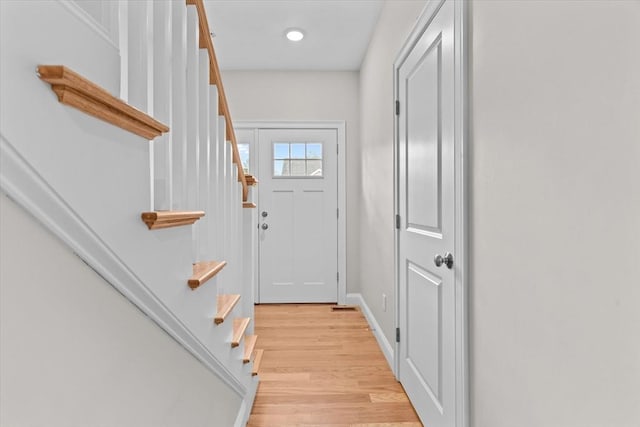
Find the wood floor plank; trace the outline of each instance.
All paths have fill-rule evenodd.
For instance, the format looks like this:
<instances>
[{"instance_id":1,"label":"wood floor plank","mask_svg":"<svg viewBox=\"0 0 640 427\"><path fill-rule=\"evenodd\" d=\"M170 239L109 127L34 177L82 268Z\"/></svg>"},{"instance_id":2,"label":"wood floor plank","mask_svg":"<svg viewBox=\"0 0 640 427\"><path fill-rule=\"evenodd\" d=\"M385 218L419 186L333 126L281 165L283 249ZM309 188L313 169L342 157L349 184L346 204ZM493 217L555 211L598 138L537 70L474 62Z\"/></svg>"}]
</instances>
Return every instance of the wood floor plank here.
<instances>
[{"instance_id":1,"label":"wood floor plank","mask_svg":"<svg viewBox=\"0 0 640 427\"><path fill-rule=\"evenodd\" d=\"M395 379L361 311L333 311L330 304L287 304L283 305L256 305L255 310L255 333L260 335L261 348L265 349L259 374L260 382L248 426L253 427L319 426L328 427L388 427L392 426L417 427L422 425L401 386Z\"/></svg>"}]
</instances>

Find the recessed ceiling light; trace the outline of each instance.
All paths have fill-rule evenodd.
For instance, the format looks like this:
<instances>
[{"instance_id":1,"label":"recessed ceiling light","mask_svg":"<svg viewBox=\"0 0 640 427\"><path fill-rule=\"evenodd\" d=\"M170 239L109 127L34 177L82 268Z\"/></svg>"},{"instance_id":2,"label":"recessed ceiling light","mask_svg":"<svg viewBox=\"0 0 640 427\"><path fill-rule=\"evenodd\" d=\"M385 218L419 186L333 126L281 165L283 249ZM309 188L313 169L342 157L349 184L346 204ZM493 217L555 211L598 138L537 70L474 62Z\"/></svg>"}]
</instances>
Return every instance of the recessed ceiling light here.
<instances>
[{"instance_id":1,"label":"recessed ceiling light","mask_svg":"<svg viewBox=\"0 0 640 427\"><path fill-rule=\"evenodd\" d=\"M301 40L304 38L304 34L301 29L297 29L291 28L293 29L288 29L286 32L286 36L288 40L292 41L296 41L296 42Z\"/></svg>"}]
</instances>

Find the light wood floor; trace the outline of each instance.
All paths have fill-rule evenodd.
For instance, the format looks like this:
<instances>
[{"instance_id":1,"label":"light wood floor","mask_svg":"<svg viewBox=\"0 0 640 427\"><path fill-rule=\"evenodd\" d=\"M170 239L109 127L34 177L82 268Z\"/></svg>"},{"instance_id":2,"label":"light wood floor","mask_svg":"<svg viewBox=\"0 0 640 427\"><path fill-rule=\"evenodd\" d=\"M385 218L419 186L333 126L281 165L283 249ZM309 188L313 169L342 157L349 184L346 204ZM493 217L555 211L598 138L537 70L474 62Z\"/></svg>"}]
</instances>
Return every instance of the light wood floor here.
<instances>
[{"instance_id":1,"label":"light wood floor","mask_svg":"<svg viewBox=\"0 0 640 427\"><path fill-rule=\"evenodd\" d=\"M259 373L260 383L248 426L282 427L287 426L378 427L389 426L417 427L422 426L401 386L395 379L363 315L358 311L332 311L331 305L303 304L257 305L255 309L255 332L259 336L257 347L265 350Z\"/></svg>"}]
</instances>

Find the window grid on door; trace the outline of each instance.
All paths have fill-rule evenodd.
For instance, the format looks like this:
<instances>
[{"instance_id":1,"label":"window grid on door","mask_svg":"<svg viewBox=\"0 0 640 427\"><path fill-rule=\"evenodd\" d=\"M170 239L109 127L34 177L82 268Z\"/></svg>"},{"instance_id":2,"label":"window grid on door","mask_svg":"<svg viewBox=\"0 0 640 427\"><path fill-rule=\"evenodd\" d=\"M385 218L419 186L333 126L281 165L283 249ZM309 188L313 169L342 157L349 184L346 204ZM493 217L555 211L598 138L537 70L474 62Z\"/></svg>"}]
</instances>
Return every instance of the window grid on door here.
<instances>
[{"instance_id":1,"label":"window grid on door","mask_svg":"<svg viewBox=\"0 0 640 427\"><path fill-rule=\"evenodd\" d=\"M273 142L273 178L298 178L302 177L315 178L323 178L323 142Z\"/></svg>"}]
</instances>

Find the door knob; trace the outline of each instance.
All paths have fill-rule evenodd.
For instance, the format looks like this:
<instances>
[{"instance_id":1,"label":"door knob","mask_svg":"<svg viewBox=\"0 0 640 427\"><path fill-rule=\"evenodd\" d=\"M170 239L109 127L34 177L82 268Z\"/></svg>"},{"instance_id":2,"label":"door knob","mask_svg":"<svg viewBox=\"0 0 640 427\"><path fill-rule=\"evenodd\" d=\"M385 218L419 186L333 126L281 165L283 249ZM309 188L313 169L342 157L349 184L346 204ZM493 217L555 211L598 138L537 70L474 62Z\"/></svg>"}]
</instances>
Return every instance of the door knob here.
<instances>
[{"instance_id":1,"label":"door knob","mask_svg":"<svg viewBox=\"0 0 640 427\"><path fill-rule=\"evenodd\" d=\"M266 218L268 215L269 214L265 211L264 210L261 214L263 218Z\"/></svg>"},{"instance_id":2,"label":"door knob","mask_svg":"<svg viewBox=\"0 0 640 427\"><path fill-rule=\"evenodd\" d=\"M263 230L267 230L269 228L268 224L264 223L263 223L261 227Z\"/></svg>"},{"instance_id":3,"label":"door knob","mask_svg":"<svg viewBox=\"0 0 640 427\"><path fill-rule=\"evenodd\" d=\"M450 270L453 266L453 255L448 252L443 256L439 254L434 257L434 262L437 267L441 267L444 263Z\"/></svg>"}]
</instances>

